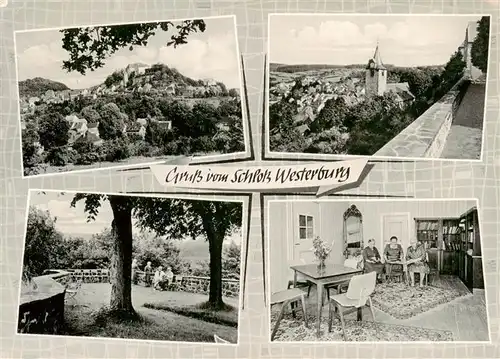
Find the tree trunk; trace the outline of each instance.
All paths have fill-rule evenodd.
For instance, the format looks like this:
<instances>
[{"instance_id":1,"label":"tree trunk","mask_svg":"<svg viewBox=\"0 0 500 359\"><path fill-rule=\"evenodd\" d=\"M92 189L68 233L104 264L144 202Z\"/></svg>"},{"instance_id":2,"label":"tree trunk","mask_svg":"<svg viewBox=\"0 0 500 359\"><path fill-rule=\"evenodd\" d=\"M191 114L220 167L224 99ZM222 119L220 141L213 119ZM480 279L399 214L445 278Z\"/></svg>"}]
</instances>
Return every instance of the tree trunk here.
<instances>
[{"instance_id":1,"label":"tree trunk","mask_svg":"<svg viewBox=\"0 0 500 359\"><path fill-rule=\"evenodd\" d=\"M113 248L113 260L114 273L112 273L111 282L112 286L111 291L110 307L111 311L135 316L135 311L132 305L131 290L131 274L132 252L132 226L131 209L128 203L128 198L121 196L110 196L109 201L114 215L113 226L114 239Z\"/></svg>"},{"instance_id":2,"label":"tree trunk","mask_svg":"<svg viewBox=\"0 0 500 359\"><path fill-rule=\"evenodd\" d=\"M211 230L211 233L207 233L209 243L210 263L210 272L209 305L214 309L221 309L225 307L225 305L222 299L222 252L224 236Z\"/></svg>"}]
</instances>

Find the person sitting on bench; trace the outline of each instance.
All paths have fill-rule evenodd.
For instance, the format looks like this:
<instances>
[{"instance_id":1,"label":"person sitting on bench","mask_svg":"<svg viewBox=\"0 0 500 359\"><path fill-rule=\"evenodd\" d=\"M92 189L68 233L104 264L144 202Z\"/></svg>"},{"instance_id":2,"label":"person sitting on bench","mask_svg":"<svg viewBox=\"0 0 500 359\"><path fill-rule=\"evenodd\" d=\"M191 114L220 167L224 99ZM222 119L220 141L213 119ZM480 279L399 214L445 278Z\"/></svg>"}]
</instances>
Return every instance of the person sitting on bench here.
<instances>
[{"instance_id":1,"label":"person sitting on bench","mask_svg":"<svg viewBox=\"0 0 500 359\"><path fill-rule=\"evenodd\" d=\"M163 270L162 266L159 266L156 271L154 276L153 283L153 288L156 290L164 290L167 284L168 284L168 280L166 279L166 275L164 271Z\"/></svg>"}]
</instances>

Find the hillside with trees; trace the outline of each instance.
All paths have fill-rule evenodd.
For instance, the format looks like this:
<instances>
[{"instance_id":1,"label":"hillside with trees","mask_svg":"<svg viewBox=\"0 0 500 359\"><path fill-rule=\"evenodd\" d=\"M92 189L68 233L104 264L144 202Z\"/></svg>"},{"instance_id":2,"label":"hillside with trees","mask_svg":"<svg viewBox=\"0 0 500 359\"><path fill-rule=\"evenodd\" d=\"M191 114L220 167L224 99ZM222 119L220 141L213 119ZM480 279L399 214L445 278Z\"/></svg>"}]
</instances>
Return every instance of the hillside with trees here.
<instances>
[{"instance_id":1,"label":"hillside with trees","mask_svg":"<svg viewBox=\"0 0 500 359\"><path fill-rule=\"evenodd\" d=\"M69 90L69 88L63 83L50 80L39 77L36 78L19 81L19 97L37 97L41 96L45 93L50 90L55 91L60 91Z\"/></svg>"},{"instance_id":2,"label":"hillside with trees","mask_svg":"<svg viewBox=\"0 0 500 359\"><path fill-rule=\"evenodd\" d=\"M110 84L115 82L119 85L124 73L118 71L110 75L103 84L69 98L60 99L57 92L50 98L44 97L33 107L22 113L22 121L25 125L22 133L24 174L34 174L65 166L88 166L98 162L109 162L126 161L130 158L153 157L240 152L245 151L241 102L238 92L232 89L228 90L222 82L207 83L203 81L191 79L164 65L154 65L144 76L130 76L128 85L121 87ZM78 135L72 122L76 118L85 120L87 128L96 127L98 131L93 134L88 131L73 142L72 132ZM195 89L203 89L197 93L173 95L163 91L169 86L179 88L190 86ZM117 88L105 90L106 83Z\"/></svg>"},{"instance_id":3,"label":"hillside with trees","mask_svg":"<svg viewBox=\"0 0 500 359\"><path fill-rule=\"evenodd\" d=\"M410 101L401 103L394 91L388 91L381 96L369 97L365 96L365 65L338 66L334 65L297 65L271 64L269 113L270 149L276 152L289 152L362 155L372 155L392 139L452 89L460 80L464 80L459 90L463 92L469 80L464 77L466 65L461 51L457 50L444 65L412 67L399 67L383 64L387 69L387 83L407 84L409 92L415 97ZM484 16L477 23L477 35L472 44L471 55L472 63L485 74L487 70L489 38L490 16Z\"/></svg>"}]
</instances>

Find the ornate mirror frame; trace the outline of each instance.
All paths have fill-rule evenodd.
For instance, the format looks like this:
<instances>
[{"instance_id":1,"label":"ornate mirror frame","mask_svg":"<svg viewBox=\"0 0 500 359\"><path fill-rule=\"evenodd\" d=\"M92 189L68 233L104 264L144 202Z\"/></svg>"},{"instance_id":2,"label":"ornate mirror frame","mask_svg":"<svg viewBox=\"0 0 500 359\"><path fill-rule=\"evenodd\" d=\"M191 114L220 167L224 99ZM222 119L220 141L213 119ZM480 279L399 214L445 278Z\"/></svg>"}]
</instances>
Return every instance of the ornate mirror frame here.
<instances>
[{"instance_id":1,"label":"ornate mirror frame","mask_svg":"<svg viewBox=\"0 0 500 359\"><path fill-rule=\"evenodd\" d=\"M343 222L344 256L346 258L348 258L348 255L355 252L360 251L364 248L363 229L363 220L362 215L358 208L353 204L344 212L343 217ZM348 248L347 220L352 217L359 219L360 233L360 248Z\"/></svg>"}]
</instances>

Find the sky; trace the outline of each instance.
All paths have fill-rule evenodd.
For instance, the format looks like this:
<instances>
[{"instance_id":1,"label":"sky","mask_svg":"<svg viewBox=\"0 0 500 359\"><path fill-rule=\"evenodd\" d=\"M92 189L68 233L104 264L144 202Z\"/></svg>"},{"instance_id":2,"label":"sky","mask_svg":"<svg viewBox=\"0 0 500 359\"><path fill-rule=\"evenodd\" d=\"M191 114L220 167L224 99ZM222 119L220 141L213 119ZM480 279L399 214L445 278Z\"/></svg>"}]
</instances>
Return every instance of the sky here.
<instances>
[{"instance_id":1,"label":"sky","mask_svg":"<svg viewBox=\"0 0 500 359\"><path fill-rule=\"evenodd\" d=\"M295 64L321 64L344 65L366 63L372 57L378 40L383 63L400 66L444 65L465 39L465 31L470 21L478 21L482 16L425 16L405 15L389 16L379 15L375 16L341 15L325 15L278 15L270 17L269 33L270 49L269 54L271 63Z\"/></svg>"},{"instance_id":2,"label":"sky","mask_svg":"<svg viewBox=\"0 0 500 359\"><path fill-rule=\"evenodd\" d=\"M57 217L55 224L56 229L67 236L78 237L89 239L94 234L101 233L105 228L110 228L113 217L113 213L108 201L102 201L101 206L95 220L87 222L87 216L84 210L84 201L78 201L74 209L70 205L75 193L65 193L49 191L43 192L31 192L30 204L44 211L48 210L52 218ZM234 241L238 244L241 244L241 233L235 233L227 237L227 242ZM136 222L133 217L133 231L137 234L139 230L135 225ZM191 237L183 239L187 241L192 241ZM205 241L205 238L200 238L199 241Z\"/></svg>"},{"instance_id":3,"label":"sky","mask_svg":"<svg viewBox=\"0 0 500 359\"><path fill-rule=\"evenodd\" d=\"M131 51L127 48L118 51L105 61L105 66L84 76L76 72L68 73L62 69L62 61L70 58L67 53L62 47L62 34L57 30L41 30L16 33L16 47L19 81L37 77L41 77L60 82L73 89L87 88L101 83L115 70L124 68L130 63L141 63L150 64L161 63L175 68L184 75L196 79L204 79L211 78L222 82L229 88L241 88L239 68L239 55L237 51L236 30L233 17L205 18L206 30L202 33L191 33L188 38L188 43L174 48L166 45L174 31L159 31L149 39L147 46L138 47Z\"/></svg>"}]
</instances>

